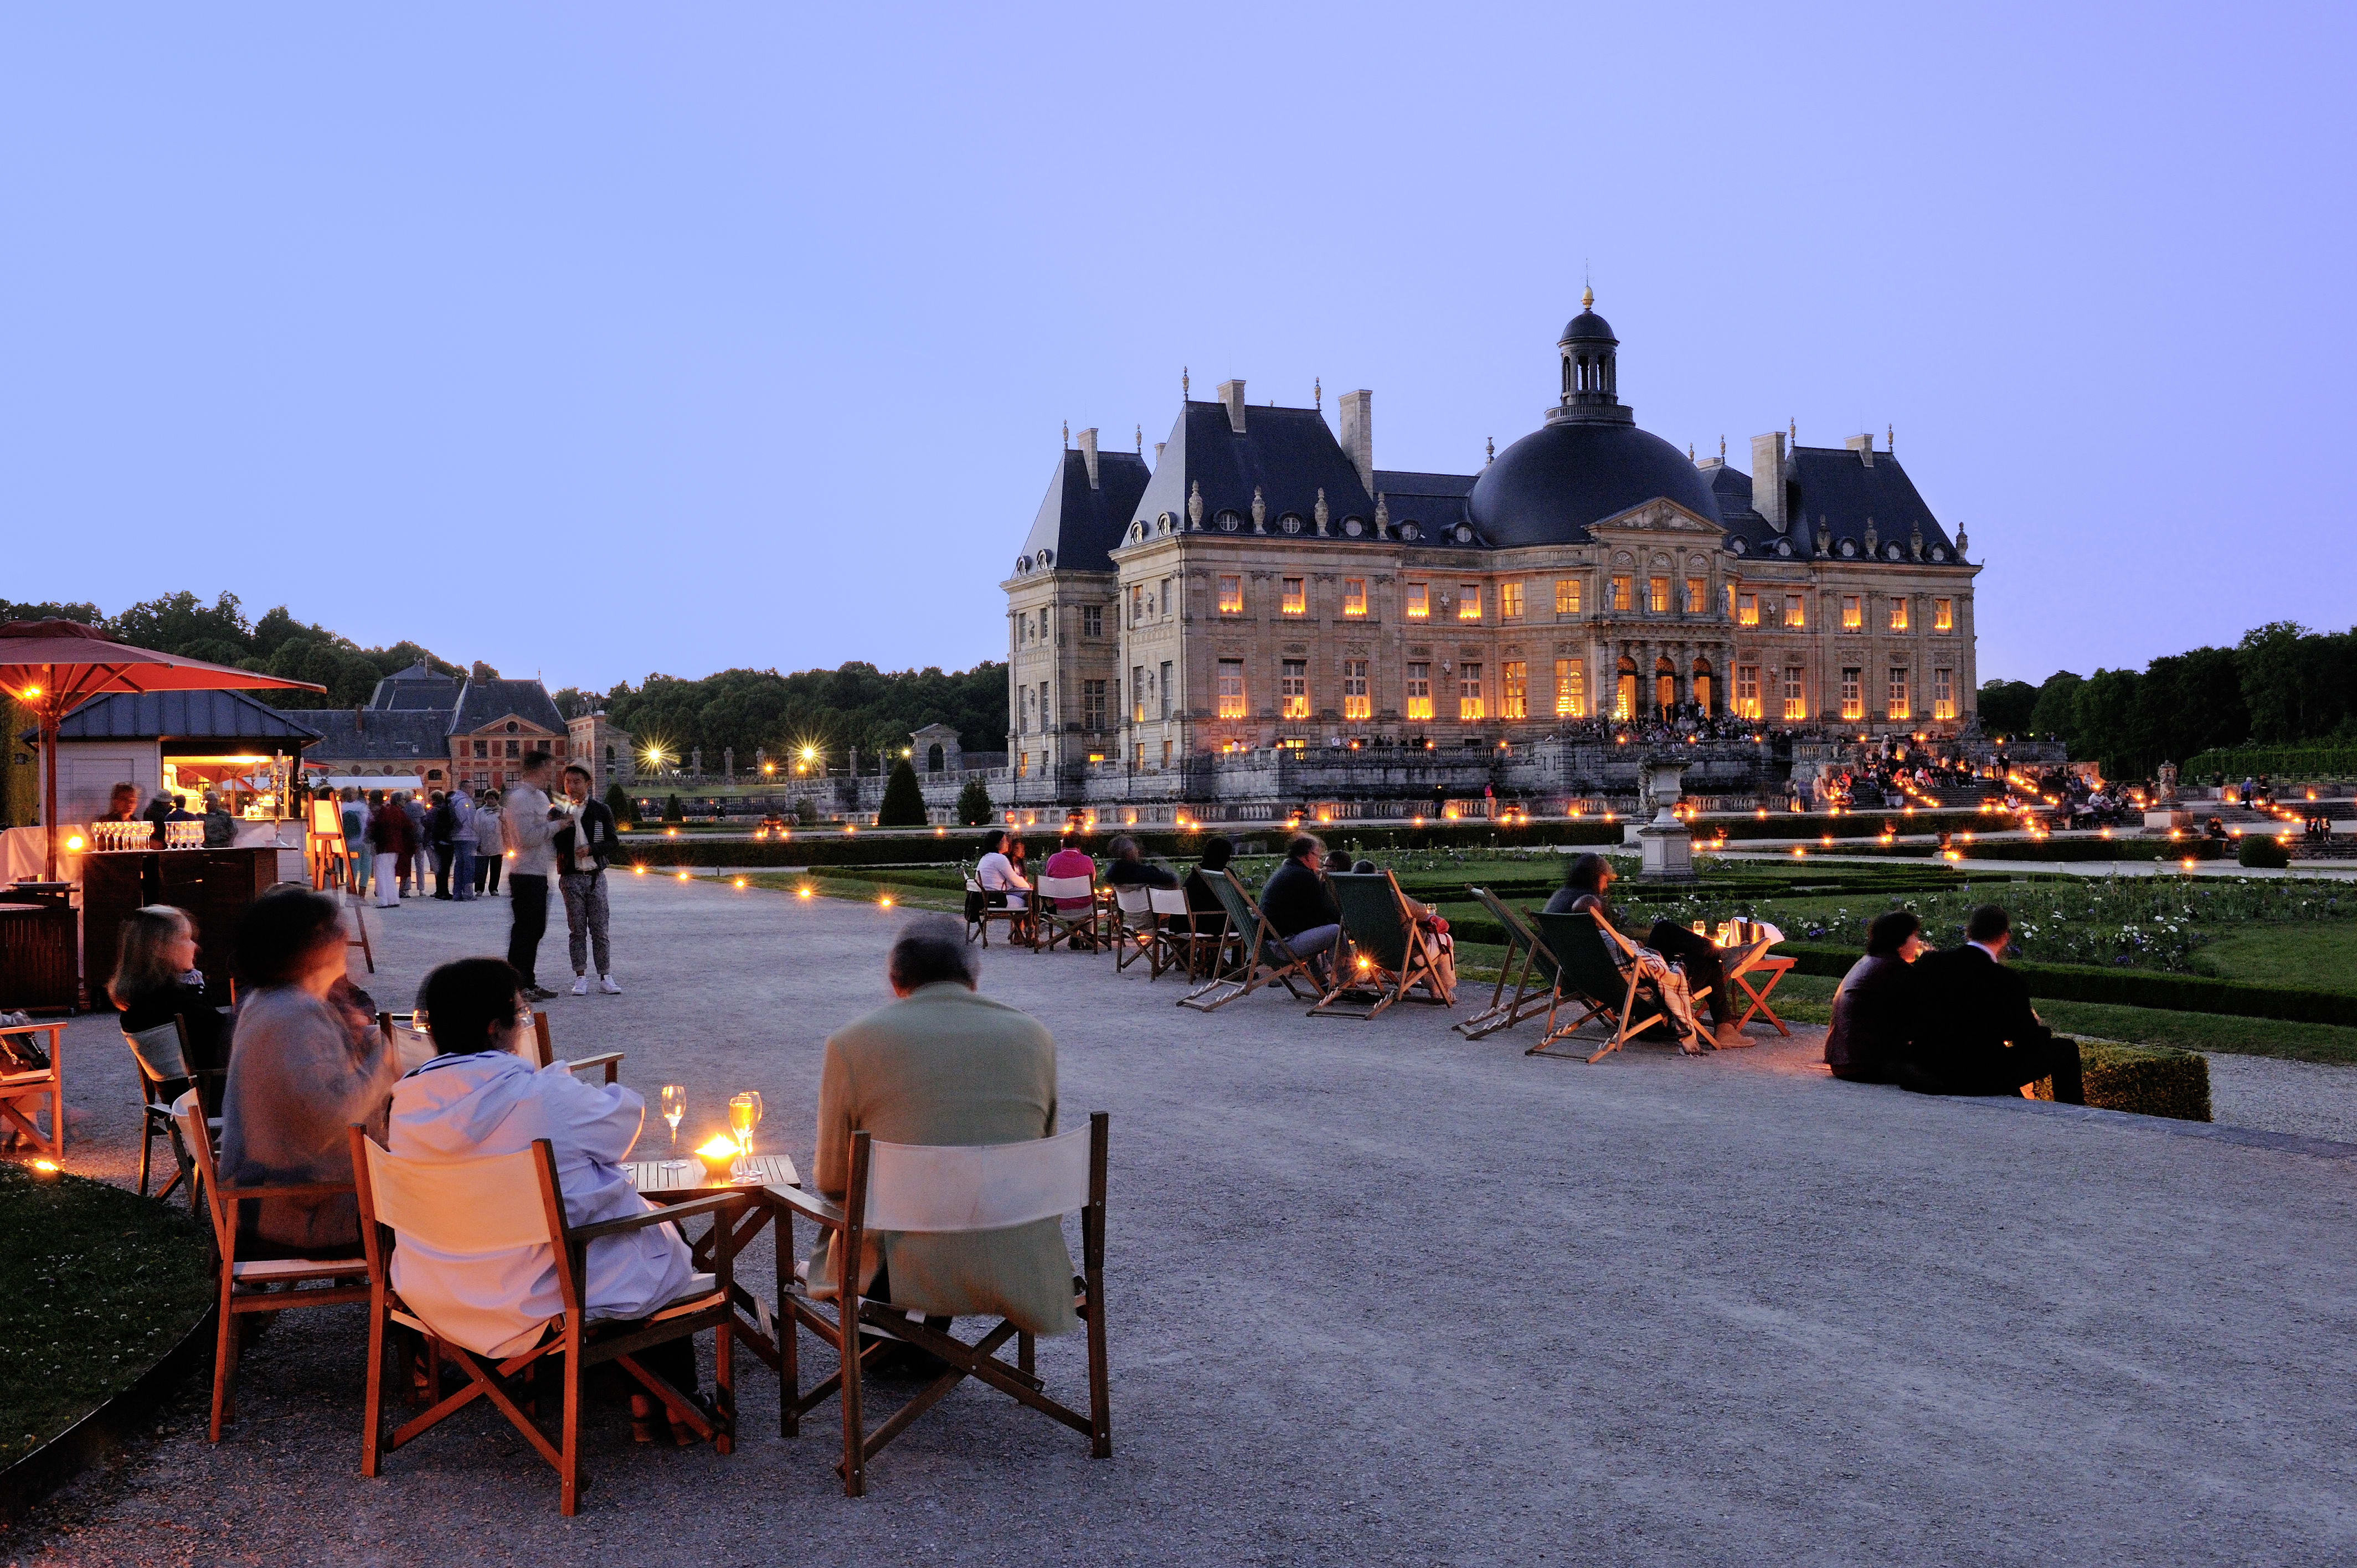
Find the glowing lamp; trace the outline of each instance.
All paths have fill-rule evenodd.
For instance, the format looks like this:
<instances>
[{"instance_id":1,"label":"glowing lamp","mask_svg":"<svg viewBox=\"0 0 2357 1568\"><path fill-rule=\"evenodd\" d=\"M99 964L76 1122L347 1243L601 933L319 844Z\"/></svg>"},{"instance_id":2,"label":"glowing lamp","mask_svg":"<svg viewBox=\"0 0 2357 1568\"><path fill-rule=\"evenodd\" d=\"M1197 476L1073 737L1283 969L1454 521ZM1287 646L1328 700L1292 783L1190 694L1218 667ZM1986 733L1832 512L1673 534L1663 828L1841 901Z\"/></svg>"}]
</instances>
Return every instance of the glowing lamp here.
<instances>
[{"instance_id":1,"label":"glowing lamp","mask_svg":"<svg viewBox=\"0 0 2357 1568\"><path fill-rule=\"evenodd\" d=\"M1794 844L1792 853L1794 857L1804 857L1805 850L1803 846Z\"/></svg>"},{"instance_id":2,"label":"glowing lamp","mask_svg":"<svg viewBox=\"0 0 2357 1568\"><path fill-rule=\"evenodd\" d=\"M734 879L734 886L740 889L748 886L748 880L741 875Z\"/></svg>"},{"instance_id":3,"label":"glowing lamp","mask_svg":"<svg viewBox=\"0 0 2357 1568\"><path fill-rule=\"evenodd\" d=\"M676 837L678 833L678 829L674 827L665 828L666 836Z\"/></svg>"},{"instance_id":4,"label":"glowing lamp","mask_svg":"<svg viewBox=\"0 0 2357 1568\"><path fill-rule=\"evenodd\" d=\"M813 896L813 889L806 886L799 888L797 894L798 897L807 900Z\"/></svg>"},{"instance_id":5,"label":"glowing lamp","mask_svg":"<svg viewBox=\"0 0 2357 1568\"><path fill-rule=\"evenodd\" d=\"M47 1176L58 1175L61 1168L58 1162L46 1158L37 1158L29 1163L34 1170Z\"/></svg>"},{"instance_id":6,"label":"glowing lamp","mask_svg":"<svg viewBox=\"0 0 2357 1568\"><path fill-rule=\"evenodd\" d=\"M24 700L29 701L38 698L41 694L41 688L36 685L24 688L21 695Z\"/></svg>"},{"instance_id":7,"label":"glowing lamp","mask_svg":"<svg viewBox=\"0 0 2357 1568\"><path fill-rule=\"evenodd\" d=\"M894 900L887 894L879 898L879 907L887 908L892 908Z\"/></svg>"},{"instance_id":8,"label":"glowing lamp","mask_svg":"<svg viewBox=\"0 0 2357 1568\"><path fill-rule=\"evenodd\" d=\"M736 1140L725 1134L716 1134L713 1138L694 1152L704 1165L709 1178L716 1181L726 1179L735 1162L742 1152Z\"/></svg>"},{"instance_id":9,"label":"glowing lamp","mask_svg":"<svg viewBox=\"0 0 2357 1568\"><path fill-rule=\"evenodd\" d=\"M682 870L676 873L676 879L683 882L690 881L690 875L686 870Z\"/></svg>"},{"instance_id":10,"label":"glowing lamp","mask_svg":"<svg viewBox=\"0 0 2357 1568\"><path fill-rule=\"evenodd\" d=\"M86 841L81 834L71 834L65 840L65 848L70 853L79 853L85 848Z\"/></svg>"},{"instance_id":11,"label":"glowing lamp","mask_svg":"<svg viewBox=\"0 0 2357 1568\"><path fill-rule=\"evenodd\" d=\"M634 874L640 876L647 875L648 868L644 864L633 865Z\"/></svg>"}]
</instances>

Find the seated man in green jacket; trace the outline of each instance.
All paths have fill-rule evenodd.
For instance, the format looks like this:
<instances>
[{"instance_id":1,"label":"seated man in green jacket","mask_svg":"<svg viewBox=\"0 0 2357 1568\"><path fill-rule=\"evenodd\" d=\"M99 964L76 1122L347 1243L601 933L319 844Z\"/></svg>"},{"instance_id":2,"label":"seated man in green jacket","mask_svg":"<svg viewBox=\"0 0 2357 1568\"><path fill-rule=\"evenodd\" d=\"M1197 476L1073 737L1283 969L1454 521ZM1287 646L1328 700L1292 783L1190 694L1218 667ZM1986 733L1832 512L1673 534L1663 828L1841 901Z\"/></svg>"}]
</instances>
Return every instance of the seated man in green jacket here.
<instances>
[{"instance_id":1,"label":"seated man in green jacket","mask_svg":"<svg viewBox=\"0 0 2357 1568\"><path fill-rule=\"evenodd\" d=\"M863 1131L882 1143L969 1146L1038 1139L1056 1133L1057 1072L1054 1041L1040 1023L1018 1009L977 994L977 961L957 919L929 914L909 921L890 950L887 974L897 1000L838 1030L825 1042L813 1183L819 1193L840 1202L848 1187L851 1135ZM1003 1317L1035 1336L1075 1330L1073 1273L1060 1219L1047 1219L1000 1230L943 1234L870 1233L858 1274L862 1294L924 1315L941 1327L957 1315ZM822 1299L836 1294L836 1266L824 1238L809 1263L811 1294Z\"/></svg>"}]
</instances>

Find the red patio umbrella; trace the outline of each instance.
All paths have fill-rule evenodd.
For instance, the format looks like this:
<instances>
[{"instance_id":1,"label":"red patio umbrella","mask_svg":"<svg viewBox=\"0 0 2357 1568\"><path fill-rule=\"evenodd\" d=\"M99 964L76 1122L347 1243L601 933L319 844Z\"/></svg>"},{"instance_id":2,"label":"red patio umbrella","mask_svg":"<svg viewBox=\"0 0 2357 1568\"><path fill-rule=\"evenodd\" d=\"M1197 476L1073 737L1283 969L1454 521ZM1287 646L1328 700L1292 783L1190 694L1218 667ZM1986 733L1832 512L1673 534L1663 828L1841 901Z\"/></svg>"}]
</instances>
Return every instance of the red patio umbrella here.
<instances>
[{"instance_id":1,"label":"red patio umbrella","mask_svg":"<svg viewBox=\"0 0 2357 1568\"><path fill-rule=\"evenodd\" d=\"M59 724L69 713L89 700L110 693L267 688L324 692L325 688L118 643L95 627L60 618L0 623L0 683L14 699L33 710L40 731L45 773L43 821L47 830L47 878L56 881L58 849L56 746Z\"/></svg>"}]
</instances>

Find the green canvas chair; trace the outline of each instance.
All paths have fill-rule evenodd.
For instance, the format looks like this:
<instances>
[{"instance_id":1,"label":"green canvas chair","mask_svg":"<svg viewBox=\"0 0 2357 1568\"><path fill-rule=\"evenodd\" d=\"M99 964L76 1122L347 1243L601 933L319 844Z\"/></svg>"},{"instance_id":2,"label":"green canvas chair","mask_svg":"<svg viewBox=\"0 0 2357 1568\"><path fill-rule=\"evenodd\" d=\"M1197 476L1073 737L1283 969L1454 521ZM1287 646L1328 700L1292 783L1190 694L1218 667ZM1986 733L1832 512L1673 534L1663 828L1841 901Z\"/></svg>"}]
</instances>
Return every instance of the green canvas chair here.
<instances>
[{"instance_id":1,"label":"green canvas chair","mask_svg":"<svg viewBox=\"0 0 2357 1568\"><path fill-rule=\"evenodd\" d=\"M1559 960L1555 996L1544 1035L1525 1055L1577 1055L1548 1049L1555 1041L1566 1038L1592 1020L1601 1017L1613 1032L1587 1060L1591 1065L1650 1028L1670 1017L1652 984L1633 963L1634 945L1592 911L1578 914L1536 914L1537 933ZM1578 1021L1557 1026L1557 1011L1566 1004L1586 1008ZM1711 988L1704 987L1690 998L1700 1004Z\"/></svg>"},{"instance_id":2,"label":"green canvas chair","mask_svg":"<svg viewBox=\"0 0 2357 1568\"><path fill-rule=\"evenodd\" d=\"M1553 952L1523 915L1485 888L1468 889L1507 935L1506 949L1489 1006L1451 1026L1469 1041L1512 1027L1523 1020L1554 1009L1558 964Z\"/></svg>"},{"instance_id":3,"label":"green canvas chair","mask_svg":"<svg viewBox=\"0 0 2357 1568\"><path fill-rule=\"evenodd\" d=\"M1371 1019L1421 986L1426 1001L1450 1006L1454 1000L1438 970L1438 939L1419 928L1390 870L1364 874L1329 873L1327 879L1336 895L1347 949L1335 967L1333 986L1310 1011L1312 1016Z\"/></svg>"},{"instance_id":4,"label":"green canvas chair","mask_svg":"<svg viewBox=\"0 0 2357 1568\"><path fill-rule=\"evenodd\" d=\"M1178 1001L1178 1005L1209 1012L1264 986L1280 983L1297 1001L1318 1001L1315 990L1306 995L1295 982L1312 977L1308 961L1295 953L1269 924L1254 899L1232 870L1207 878L1223 904L1230 930L1253 933L1249 940L1234 946L1234 960L1222 971L1215 959L1211 980Z\"/></svg>"}]
</instances>

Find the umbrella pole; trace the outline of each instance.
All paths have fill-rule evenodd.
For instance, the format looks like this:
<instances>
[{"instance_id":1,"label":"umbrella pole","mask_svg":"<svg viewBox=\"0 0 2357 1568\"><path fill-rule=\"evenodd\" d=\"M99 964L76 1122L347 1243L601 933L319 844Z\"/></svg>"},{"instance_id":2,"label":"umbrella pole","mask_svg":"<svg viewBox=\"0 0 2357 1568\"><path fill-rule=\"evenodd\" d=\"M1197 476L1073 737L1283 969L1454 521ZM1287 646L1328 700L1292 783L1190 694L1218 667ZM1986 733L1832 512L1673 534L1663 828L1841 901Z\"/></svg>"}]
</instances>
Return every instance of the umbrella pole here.
<instances>
[{"instance_id":1,"label":"umbrella pole","mask_svg":"<svg viewBox=\"0 0 2357 1568\"><path fill-rule=\"evenodd\" d=\"M46 880L52 883L58 881L58 843L57 746L59 725L53 714L45 711L40 724L45 778L45 799L43 811L47 844Z\"/></svg>"}]
</instances>

